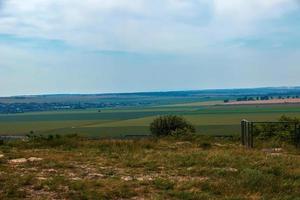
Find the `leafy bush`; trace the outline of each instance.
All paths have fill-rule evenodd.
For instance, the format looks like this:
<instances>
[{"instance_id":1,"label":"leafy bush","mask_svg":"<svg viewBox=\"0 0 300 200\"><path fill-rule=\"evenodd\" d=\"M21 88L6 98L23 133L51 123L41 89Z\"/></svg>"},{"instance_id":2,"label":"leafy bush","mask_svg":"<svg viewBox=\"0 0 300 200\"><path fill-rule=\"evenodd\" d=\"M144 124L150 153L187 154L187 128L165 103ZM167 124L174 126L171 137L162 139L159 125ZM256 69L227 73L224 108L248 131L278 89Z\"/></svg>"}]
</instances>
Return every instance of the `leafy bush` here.
<instances>
[{"instance_id":1,"label":"leafy bush","mask_svg":"<svg viewBox=\"0 0 300 200\"><path fill-rule=\"evenodd\" d=\"M195 133L195 127L188 122L183 118L179 116L172 115L169 115L165 116L161 116L157 118L151 123L150 128L151 134L157 136L161 136L176 135L174 136L185 135L191 133Z\"/></svg>"},{"instance_id":2,"label":"leafy bush","mask_svg":"<svg viewBox=\"0 0 300 200\"><path fill-rule=\"evenodd\" d=\"M203 142L198 146L201 148L205 150L212 148L212 144L209 142Z\"/></svg>"},{"instance_id":3,"label":"leafy bush","mask_svg":"<svg viewBox=\"0 0 300 200\"><path fill-rule=\"evenodd\" d=\"M295 130L295 124L300 124L300 119L288 117L283 115L278 121L281 122L289 122L287 123L280 123L276 124L268 123L254 126L254 135L263 140L270 139L279 141L292 142L294 136Z\"/></svg>"}]
</instances>

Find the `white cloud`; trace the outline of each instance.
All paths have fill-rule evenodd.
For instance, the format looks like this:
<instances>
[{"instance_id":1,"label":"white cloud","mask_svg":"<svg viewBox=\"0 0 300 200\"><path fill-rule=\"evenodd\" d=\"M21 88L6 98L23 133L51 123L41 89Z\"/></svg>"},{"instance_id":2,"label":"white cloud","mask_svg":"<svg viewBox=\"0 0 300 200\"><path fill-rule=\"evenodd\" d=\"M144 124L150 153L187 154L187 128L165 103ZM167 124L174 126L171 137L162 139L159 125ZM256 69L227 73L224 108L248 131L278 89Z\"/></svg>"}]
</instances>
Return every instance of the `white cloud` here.
<instances>
[{"instance_id":1,"label":"white cloud","mask_svg":"<svg viewBox=\"0 0 300 200\"><path fill-rule=\"evenodd\" d=\"M0 33L14 34L23 37L38 37L48 39L59 39L71 45L93 49L131 51L189 52L200 51L220 42L237 37L254 34L257 30L257 23L263 20L276 18L295 8L297 2L293 0L204 0L86 0L28 0L24 1L16 0L6 0L1 12L0 25Z\"/></svg>"},{"instance_id":2,"label":"white cloud","mask_svg":"<svg viewBox=\"0 0 300 200\"><path fill-rule=\"evenodd\" d=\"M228 17L234 20L240 20L245 21L258 20L264 18L270 18L279 16L288 10L294 9L296 5L296 1L290 0L253 0L249 1L241 0L214 0L215 12L218 17Z\"/></svg>"}]
</instances>

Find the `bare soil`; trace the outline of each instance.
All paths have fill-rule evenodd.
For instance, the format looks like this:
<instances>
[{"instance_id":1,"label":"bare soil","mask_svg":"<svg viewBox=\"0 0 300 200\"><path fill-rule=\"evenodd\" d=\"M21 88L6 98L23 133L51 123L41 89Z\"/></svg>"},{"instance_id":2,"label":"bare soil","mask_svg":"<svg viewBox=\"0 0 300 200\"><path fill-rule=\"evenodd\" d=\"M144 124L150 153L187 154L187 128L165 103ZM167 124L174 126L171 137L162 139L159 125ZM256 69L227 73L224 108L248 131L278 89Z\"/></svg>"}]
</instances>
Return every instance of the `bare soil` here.
<instances>
[{"instance_id":1,"label":"bare soil","mask_svg":"<svg viewBox=\"0 0 300 200\"><path fill-rule=\"evenodd\" d=\"M247 101L237 101L225 103L223 104L227 105L256 105L260 104L258 105L269 104L295 104L300 103L300 98L296 98L298 99L279 99L263 100Z\"/></svg>"}]
</instances>

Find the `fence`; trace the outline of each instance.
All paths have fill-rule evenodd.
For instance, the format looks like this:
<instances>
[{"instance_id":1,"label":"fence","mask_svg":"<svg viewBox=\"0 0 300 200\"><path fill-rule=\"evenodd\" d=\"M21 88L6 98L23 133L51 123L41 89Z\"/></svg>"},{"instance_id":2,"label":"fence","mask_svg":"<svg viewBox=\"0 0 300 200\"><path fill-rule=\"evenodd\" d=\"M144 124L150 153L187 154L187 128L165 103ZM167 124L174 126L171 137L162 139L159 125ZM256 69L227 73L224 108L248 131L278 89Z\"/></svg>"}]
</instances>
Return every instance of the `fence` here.
<instances>
[{"instance_id":1,"label":"fence","mask_svg":"<svg viewBox=\"0 0 300 200\"><path fill-rule=\"evenodd\" d=\"M294 129L292 136L293 143L298 147L300 147L300 124L295 122L253 122L245 120L242 120L241 125L241 141L242 145L248 148L253 148L254 146L254 126L257 124L280 124L291 125L295 128Z\"/></svg>"}]
</instances>

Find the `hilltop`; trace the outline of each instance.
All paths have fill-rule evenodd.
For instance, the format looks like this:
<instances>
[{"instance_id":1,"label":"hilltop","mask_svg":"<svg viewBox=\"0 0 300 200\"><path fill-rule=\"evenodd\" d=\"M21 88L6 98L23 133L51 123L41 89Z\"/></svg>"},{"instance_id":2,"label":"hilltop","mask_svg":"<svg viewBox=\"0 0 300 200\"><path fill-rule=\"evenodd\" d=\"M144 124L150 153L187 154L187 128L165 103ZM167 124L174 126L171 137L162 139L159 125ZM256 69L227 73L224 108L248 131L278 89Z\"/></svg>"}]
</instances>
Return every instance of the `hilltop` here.
<instances>
[{"instance_id":1,"label":"hilltop","mask_svg":"<svg viewBox=\"0 0 300 200\"><path fill-rule=\"evenodd\" d=\"M275 199L279 200L286 199L299 199L300 193L300 173L299 169L300 163L299 151L287 146L282 149L271 149L263 150L259 148L252 150L247 150L240 146L238 141L232 140L222 140L210 138L197 137L182 139L171 138L159 139L129 140L101 140L93 141L82 138L62 138L49 142L35 141L13 142L0 147L0 199L8 199L136 199L232 199Z\"/></svg>"}]
</instances>

